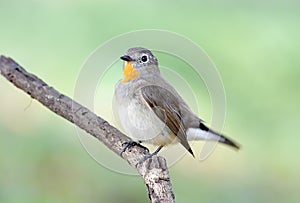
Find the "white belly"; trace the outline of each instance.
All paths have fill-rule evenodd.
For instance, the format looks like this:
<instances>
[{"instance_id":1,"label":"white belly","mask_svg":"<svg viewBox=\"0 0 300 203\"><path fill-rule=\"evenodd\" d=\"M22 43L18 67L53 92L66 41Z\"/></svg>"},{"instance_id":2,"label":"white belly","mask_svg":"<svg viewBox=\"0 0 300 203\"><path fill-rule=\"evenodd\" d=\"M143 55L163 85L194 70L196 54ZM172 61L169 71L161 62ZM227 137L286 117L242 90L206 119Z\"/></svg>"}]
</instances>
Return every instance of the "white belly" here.
<instances>
[{"instance_id":1,"label":"white belly","mask_svg":"<svg viewBox=\"0 0 300 203\"><path fill-rule=\"evenodd\" d=\"M138 99L140 97L130 99L122 97L120 99L119 95L118 95L114 97L113 107L115 116L118 122L124 130L128 136L129 136L134 140L145 142L156 145L166 145L177 141L176 137L165 124L165 123L161 121L146 103L142 100Z\"/></svg>"}]
</instances>

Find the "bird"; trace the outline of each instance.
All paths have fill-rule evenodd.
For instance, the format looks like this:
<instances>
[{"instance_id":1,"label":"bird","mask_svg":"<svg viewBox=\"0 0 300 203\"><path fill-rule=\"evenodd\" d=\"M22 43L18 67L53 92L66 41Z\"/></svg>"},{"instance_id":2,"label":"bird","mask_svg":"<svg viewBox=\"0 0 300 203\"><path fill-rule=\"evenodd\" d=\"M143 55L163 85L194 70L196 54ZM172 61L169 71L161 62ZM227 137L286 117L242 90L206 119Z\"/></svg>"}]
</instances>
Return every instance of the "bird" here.
<instances>
[{"instance_id":1,"label":"bird","mask_svg":"<svg viewBox=\"0 0 300 203\"><path fill-rule=\"evenodd\" d=\"M133 140L125 143L125 146L122 152L124 152L128 147L142 143L149 143L158 147L150 156L156 155L164 146L171 144L180 143L194 158L194 154L188 141L203 140L217 141L238 150L241 147L234 141L208 127L201 118L195 115L184 100L170 83L165 80L160 73L157 59L151 51L142 47L134 47L128 49L123 56L119 57L124 61L123 73L123 77L116 83L115 87L113 103L113 111L116 118L125 131Z\"/></svg>"}]
</instances>

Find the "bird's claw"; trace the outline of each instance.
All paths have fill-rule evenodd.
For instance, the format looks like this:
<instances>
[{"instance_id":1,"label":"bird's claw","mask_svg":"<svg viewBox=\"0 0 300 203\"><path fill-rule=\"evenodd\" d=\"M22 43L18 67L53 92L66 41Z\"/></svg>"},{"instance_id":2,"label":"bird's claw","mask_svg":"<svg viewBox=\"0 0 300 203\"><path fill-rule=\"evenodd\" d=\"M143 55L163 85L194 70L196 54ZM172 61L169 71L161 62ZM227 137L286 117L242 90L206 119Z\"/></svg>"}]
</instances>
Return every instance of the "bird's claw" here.
<instances>
[{"instance_id":1,"label":"bird's claw","mask_svg":"<svg viewBox=\"0 0 300 203\"><path fill-rule=\"evenodd\" d=\"M148 148L147 148L140 144L140 142L138 142L130 140L131 141L127 141L123 143L122 144L123 148L120 154L122 157L122 155L126 150L126 149L134 146L138 146L144 149L149 152Z\"/></svg>"},{"instance_id":2,"label":"bird's claw","mask_svg":"<svg viewBox=\"0 0 300 203\"><path fill-rule=\"evenodd\" d=\"M139 160L135 166L137 167L137 166L141 164L148 159L153 157L153 156L158 154L158 153L162 148L164 146L159 146L153 153L145 155L142 159Z\"/></svg>"}]
</instances>

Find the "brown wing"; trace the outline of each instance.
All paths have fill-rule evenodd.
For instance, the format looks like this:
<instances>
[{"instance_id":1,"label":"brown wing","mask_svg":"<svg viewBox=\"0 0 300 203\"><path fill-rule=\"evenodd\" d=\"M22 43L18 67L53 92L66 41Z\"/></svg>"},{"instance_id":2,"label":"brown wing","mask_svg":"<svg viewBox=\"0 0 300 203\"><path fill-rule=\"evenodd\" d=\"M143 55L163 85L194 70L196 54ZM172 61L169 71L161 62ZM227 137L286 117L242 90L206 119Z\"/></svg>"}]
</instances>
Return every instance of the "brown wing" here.
<instances>
[{"instance_id":1,"label":"brown wing","mask_svg":"<svg viewBox=\"0 0 300 203\"><path fill-rule=\"evenodd\" d=\"M160 119L161 121L165 123L174 134L178 137L181 144L194 156L193 152L187 140L186 132L182 123L181 120L180 110L178 102L175 96L169 91L159 86L146 86L142 88L141 89L142 95L146 102L149 106L155 113Z\"/></svg>"}]
</instances>

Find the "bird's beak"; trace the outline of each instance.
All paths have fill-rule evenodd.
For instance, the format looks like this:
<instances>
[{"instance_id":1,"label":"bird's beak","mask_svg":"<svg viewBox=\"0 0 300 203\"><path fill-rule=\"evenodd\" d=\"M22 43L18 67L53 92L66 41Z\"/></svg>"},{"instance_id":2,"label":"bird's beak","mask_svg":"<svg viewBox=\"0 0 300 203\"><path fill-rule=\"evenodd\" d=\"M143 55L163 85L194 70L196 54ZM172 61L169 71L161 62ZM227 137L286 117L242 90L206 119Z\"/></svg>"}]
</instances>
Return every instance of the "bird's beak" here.
<instances>
[{"instance_id":1,"label":"bird's beak","mask_svg":"<svg viewBox=\"0 0 300 203\"><path fill-rule=\"evenodd\" d=\"M133 60L130 56L126 55L122 56L119 58L125 61L129 61L128 62Z\"/></svg>"}]
</instances>

